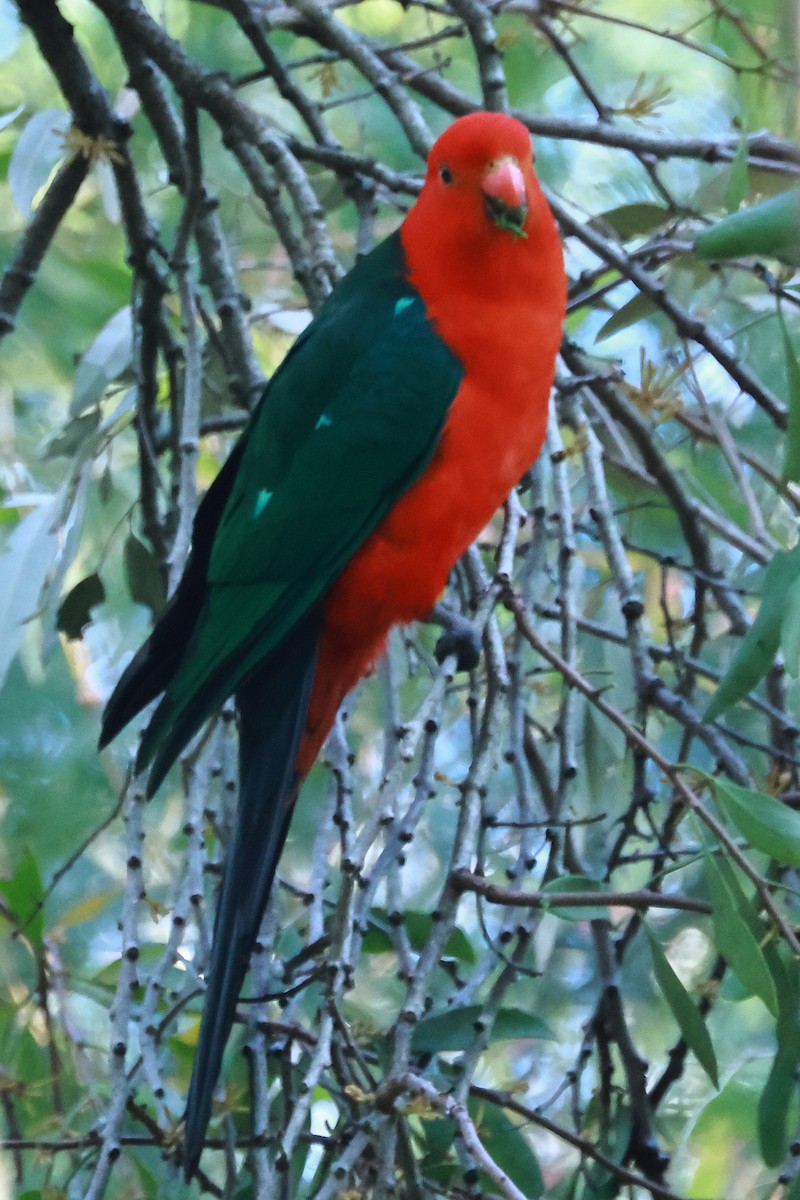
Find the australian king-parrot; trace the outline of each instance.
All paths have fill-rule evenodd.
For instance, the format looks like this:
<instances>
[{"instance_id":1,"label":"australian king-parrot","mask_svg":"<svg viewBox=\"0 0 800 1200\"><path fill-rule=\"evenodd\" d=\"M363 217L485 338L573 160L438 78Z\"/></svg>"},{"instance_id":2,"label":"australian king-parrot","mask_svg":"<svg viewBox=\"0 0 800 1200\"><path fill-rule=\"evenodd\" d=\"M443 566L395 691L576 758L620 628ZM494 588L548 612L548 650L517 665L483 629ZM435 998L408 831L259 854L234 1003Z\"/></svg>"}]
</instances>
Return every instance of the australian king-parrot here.
<instances>
[{"instance_id":1,"label":"australian king-parrot","mask_svg":"<svg viewBox=\"0 0 800 1200\"><path fill-rule=\"evenodd\" d=\"M421 193L399 229L361 259L333 291L270 380L246 428L198 509L187 567L163 615L122 676L104 712L102 746L144 707L162 695L141 739L136 769L149 770L148 795L154 792L187 742L228 697L235 696L239 731L239 806L218 903L203 1015L187 1104L184 1164L189 1177L197 1165L210 1115L212 1094L299 786L315 759L343 699L382 653L390 627L428 617L445 586L449 571L536 457L543 439L567 290L557 227L535 176L529 133L515 118L483 111L457 119L433 144Z\"/></svg>"}]
</instances>

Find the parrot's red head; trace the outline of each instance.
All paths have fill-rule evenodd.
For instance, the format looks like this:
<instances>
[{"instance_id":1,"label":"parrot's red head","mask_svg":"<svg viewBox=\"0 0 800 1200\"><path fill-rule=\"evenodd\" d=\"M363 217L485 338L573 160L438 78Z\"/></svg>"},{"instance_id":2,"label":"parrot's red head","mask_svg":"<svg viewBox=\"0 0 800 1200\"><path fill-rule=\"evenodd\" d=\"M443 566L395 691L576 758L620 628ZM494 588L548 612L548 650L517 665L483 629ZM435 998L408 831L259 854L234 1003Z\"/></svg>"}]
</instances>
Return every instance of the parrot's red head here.
<instances>
[{"instance_id":1,"label":"parrot's red head","mask_svg":"<svg viewBox=\"0 0 800 1200\"><path fill-rule=\"evenodd\" d=\"M417 200L400 230L410 278L449 343L463 357L470 354L479 331L474 322L486 323L489 310L496 314L495 347L502 339L502 329L515 330L514 313L531 329L531 320L521 315L536 306L556 339L563 314L566 292L562 250L555 222L535 175L530 136L522 122L501 113L477 112L457 119L435 142L429 154L425 181Z\"/></svg>"},{"instance_id":2,"label":"parrot's red head","mask_svg":"<svg viewBox=\"0 0 800 1200\"><path fill-rule=\"evenodd\" d=\"M503 114L480 112L460 118L442 134L430 152L423 195L426 203L440 207L443 215L457 213L461 219L472 218L478 231L503 230L515 237L525 236L529 205L538 189L533 171L533 158L529 133L520 122Z\"/></svg>"}]
</instances>

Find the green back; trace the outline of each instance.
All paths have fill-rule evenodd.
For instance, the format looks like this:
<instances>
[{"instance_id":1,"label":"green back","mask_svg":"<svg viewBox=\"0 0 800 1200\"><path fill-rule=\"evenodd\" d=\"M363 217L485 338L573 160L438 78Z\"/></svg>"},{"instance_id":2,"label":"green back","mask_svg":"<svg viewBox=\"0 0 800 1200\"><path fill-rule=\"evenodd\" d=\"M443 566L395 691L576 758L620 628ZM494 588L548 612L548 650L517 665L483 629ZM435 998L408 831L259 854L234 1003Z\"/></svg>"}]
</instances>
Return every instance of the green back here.
<instances>
[{"instance_id":1,"label":"green back","mask_svg":"<svg viewBox=\"0 0 800 1200\"><path fill-rule=\"evenodd\" d=\"M198 726L235 690L321 598L352 555L430 461L464 370L428 320L422 299L405 277L405 261L397 232L361 260L333 292L271 380L245 433L240 464L213 540L204 606L182 661L146 731L141 754L142 764L157 756L150 779L153 789Z\"/></svg>"}]
</instances>

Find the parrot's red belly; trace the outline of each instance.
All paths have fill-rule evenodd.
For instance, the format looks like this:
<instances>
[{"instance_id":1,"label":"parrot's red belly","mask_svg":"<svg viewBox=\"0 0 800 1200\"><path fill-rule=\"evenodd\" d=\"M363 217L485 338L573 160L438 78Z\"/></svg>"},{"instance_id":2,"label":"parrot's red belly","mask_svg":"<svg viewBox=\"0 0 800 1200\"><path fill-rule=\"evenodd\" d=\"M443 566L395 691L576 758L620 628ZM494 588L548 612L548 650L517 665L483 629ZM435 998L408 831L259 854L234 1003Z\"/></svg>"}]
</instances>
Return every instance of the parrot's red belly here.
<instances>
[{"instance_id":1,"label":"parrot's red belly","mask_svg":"<svg viewBox=\"0 0 800 1200\"><path fill-rule=\"evenodd\" d=\"M426 471L398 502L343 570L326 597L318 663L305 734L298 757L298 771L303 776L311 766L346 694L381 655L391 626L427 617L444 589L450 569L491 518L539 452L546 426L551 375L543 372L538 354L536 365L527 378L515 380L507 391L494 384L489 398L479 386L465 379L456 397L440 443Z\"/></svg>"}]
</instances>

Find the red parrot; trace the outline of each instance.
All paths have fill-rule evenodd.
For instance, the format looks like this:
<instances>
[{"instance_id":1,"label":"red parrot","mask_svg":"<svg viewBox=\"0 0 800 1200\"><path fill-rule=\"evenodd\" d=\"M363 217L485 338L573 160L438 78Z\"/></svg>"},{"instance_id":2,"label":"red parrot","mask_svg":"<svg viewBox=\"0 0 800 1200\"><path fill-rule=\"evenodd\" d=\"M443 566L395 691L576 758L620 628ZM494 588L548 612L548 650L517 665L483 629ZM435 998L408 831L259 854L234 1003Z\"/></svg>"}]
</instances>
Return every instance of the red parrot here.
<instances>
[{"instance_id":1,"label":"red parrot","mask_svg":"<svg viewBox=\"0 0 800 1200\"><path fill-rule=\"evenodd\" d=\"M337 286L271 379L247 427L198 509L186 570L163 616L124 673L104 712L101 747L151 700L164 693L143 735L136 768L149 771L148 794L152 794L179 753L205 720L233 694L239 722L239 810L218 904L205 1002L187 1107L184 1163L188 1179L199 1161L223 1054L300 783L311 767L346 695L383 652L390 627L428 617L455 563L536 457L542 444L566 298L562 252L554 220L535 176L529 135L522 123L505 115L481 112L459 118L440 136L430 152L424 186L399 230L362 258Z\"/></svg>"}]
</instances>

